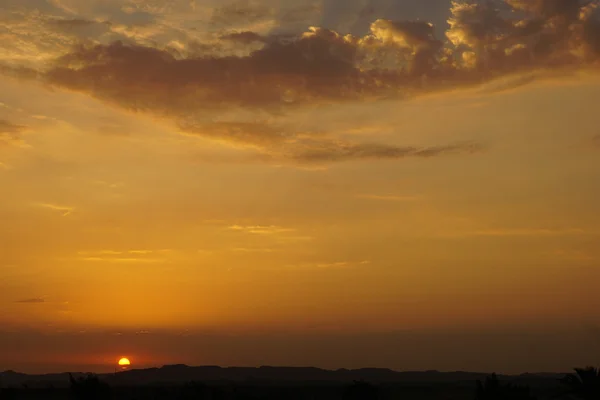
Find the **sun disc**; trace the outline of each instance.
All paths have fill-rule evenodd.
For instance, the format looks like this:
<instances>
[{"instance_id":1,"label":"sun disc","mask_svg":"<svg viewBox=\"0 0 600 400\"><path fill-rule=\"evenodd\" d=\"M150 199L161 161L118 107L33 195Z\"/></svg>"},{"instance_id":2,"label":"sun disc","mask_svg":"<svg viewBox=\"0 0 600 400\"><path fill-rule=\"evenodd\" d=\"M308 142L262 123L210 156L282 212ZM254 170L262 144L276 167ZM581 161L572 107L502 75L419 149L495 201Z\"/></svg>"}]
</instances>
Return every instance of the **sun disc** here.
<instances>
[{"instance_id":1,"label":"sun disc","mask_svg":"<svg viewBox=\"0 0 600 400\"><path fill-rule=\"evenodd\" d=\"M118 364L120 366L130 366L131 364L130 360L128 358L122 357L124 358L119 359Z\"/></svg>"}]
</instances>

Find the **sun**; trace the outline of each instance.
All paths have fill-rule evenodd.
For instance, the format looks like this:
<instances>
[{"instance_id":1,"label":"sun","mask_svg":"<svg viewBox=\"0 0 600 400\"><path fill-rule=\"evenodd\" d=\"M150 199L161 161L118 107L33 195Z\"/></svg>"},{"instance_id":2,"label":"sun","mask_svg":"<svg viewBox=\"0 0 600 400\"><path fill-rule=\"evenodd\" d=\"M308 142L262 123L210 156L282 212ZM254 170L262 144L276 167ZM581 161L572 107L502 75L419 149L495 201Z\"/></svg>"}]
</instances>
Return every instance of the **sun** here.
<instances>
[{"instance_id":1,"label":"sun","mask_svg":"<svg viewBox=\"0 0 600 400\"><path fill-rule=\"evenodd\" d=\"M119 366L124 367L130 366L131 364L130 360L127 358L124 357L119 359L118 364Z\"/></svg>"}]
</instances>

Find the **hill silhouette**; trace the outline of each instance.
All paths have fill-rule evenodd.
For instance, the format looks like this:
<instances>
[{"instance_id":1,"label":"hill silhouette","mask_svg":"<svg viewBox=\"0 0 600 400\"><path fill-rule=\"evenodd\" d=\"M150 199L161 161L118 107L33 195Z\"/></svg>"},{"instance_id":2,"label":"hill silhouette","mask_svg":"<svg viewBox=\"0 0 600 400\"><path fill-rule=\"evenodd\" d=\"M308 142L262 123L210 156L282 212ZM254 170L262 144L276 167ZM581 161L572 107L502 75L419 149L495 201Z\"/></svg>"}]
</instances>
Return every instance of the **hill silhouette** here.
<instances>
[{"instance_id":1,"label":"hill silhouette","mask_svg":"<svg viewBox=\"0 0 600 400\"><path fill-rule=\"evenodd\" d=\"M369 368L328 370L310 367L248 367L188 366L180 365L167 365L159 368L137 369L108 374L98 374L99 378L113 386L125 386L165 384L180 384L193 381L212 382L244 382L277 384L317 382L346 383L365 381L376 383L457 383L464 382L470 384L475 381L484 379L490 374L469 372L409 371L400 372L388 369ZM16 386L45 387L51 385L61 387L68 386L69 372L54 374L31 375L10 371L0 372L0 382L5 386ZM544 373L530 374L518 375L498 375L498 379L533 386L555 384L557 380L563 378L567 374ZM75 379L87 376L87 372L71 373Z\"/></svg>"}]
</instances>

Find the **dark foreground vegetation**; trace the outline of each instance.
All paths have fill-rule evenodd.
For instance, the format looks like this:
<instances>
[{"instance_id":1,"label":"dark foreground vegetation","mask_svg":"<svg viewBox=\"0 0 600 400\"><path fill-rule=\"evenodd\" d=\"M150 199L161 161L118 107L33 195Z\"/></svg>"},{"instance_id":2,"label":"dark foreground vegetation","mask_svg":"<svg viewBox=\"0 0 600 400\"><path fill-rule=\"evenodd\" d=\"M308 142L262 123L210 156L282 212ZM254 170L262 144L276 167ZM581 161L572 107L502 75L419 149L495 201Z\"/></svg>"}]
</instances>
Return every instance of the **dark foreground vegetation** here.
<instances>
[{"instance_id":1,"label":"dark foreground vegetation","mask_svg":"<svg viewBox=\"0 0 600 400\"><path fill-rule=\"evenodd\" d=\"M524 379L516 380L502 379L493 374L472 382L457 381L453 382L414 382L370 383L365 381L341 382L316 382L312 383L288 382L201 382L131 385L110 384L96 375L82 375L74 377L69 373L67 382L60 388L48 383L44 388L39 386L31 387L26 384L14 387L0 387L0 400L41 399L103 400L113 399L142 400L148 399L199 400L374 400L400 399L430 400L509 400L600 400L600 372L597 368L587 367L566 375L559 379L547 377L540 379L531 379L532 385L523 384Z\"/></svg>"}]
</instances>

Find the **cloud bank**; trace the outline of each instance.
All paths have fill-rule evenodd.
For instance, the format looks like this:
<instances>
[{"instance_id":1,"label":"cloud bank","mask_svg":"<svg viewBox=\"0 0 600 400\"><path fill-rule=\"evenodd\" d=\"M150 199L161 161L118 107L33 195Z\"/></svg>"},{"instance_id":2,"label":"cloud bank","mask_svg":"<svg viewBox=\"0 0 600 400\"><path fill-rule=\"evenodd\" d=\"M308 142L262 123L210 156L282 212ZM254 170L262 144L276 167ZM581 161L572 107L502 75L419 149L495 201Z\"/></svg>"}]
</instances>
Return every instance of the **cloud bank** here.
<instances>
[{"instance_id":1,"label":"cloud bank","mask_svg":"<svg viewBox=\"0 0 600 400\"><path fill-rule=\"evenodd\" d=\"M589 0L501 0L495 1L451 1L449 30L438 36L432 23L421 21L395 21L380 19L371 22L369 33L360 37L314 26L296 36L266 35L251 31L230 31L220 36L220 41L242 46L259 46L246 55L236 56L205 51L193 56L165 47L157 47L121 41L109 43L83 42L50 63L37 75L25 68L22 73L37 76L51 86L86 93L101 100L134 111L148 113L173 120L184 132L253 147L262 153L264 159L285 160L302 163L440 156L456 153L471 153L482 148L474 144L447 144L429 148L399 147L388 145L335 140L327 135L313 135L294 128L277 126L255 118L260 113L280 113L309 105L387 98L401 98L415 94L484 83L501 77L528 72L597 67L600 54L600 21L598 17L598 2ZM235 4L214 10L211 24L229 26L238 20L260 21L273 17L271 9L253 3ZM79 32L93 25L105 29L109 22L100 24L82 19L52 21L54 29ZM256 116L239 121L214 116L236 109L249 111ZM19 74L13 67L10 72Z\"/></svg>"}]
</instances>

